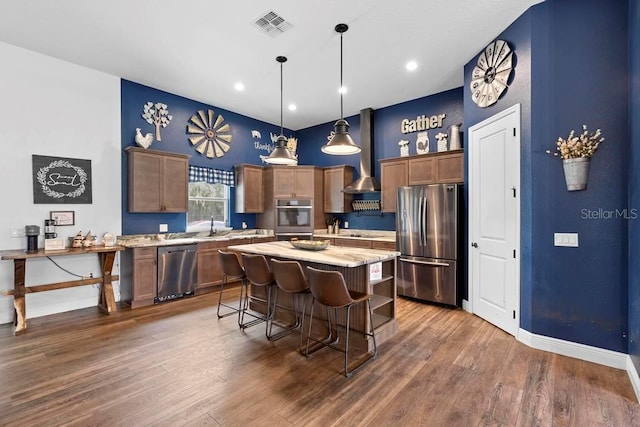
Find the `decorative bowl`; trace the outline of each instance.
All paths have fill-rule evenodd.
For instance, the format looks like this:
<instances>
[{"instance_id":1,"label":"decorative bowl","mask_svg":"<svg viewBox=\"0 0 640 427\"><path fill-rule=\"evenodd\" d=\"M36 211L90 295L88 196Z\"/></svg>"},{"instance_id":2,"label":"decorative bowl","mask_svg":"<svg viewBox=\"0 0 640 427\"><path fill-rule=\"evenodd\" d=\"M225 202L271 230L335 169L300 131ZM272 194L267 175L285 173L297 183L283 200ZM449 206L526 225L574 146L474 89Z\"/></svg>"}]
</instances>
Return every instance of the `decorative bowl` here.
<instances>
[{"instance_id":1,"label":"decorative bowl","mask_svg":"<svg viewBox=\"0 0 640 427\"><path fill-rule=\"evenodd\" d=\"M325 249L330 245L330 240L301 240L293 239L289 242L294 248L308 250L312 250L316 251Z\"/></svg>"}]
</instances>

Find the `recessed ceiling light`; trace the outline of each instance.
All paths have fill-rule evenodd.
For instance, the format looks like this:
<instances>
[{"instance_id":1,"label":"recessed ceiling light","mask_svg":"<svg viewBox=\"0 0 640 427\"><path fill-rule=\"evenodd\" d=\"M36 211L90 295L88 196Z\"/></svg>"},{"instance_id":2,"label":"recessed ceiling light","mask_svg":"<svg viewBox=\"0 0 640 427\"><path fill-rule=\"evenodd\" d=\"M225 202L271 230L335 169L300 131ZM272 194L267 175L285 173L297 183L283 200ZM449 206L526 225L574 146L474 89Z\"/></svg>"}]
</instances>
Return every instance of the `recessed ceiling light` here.
<instances>
[{"instance_id":1,"label":"recessed ceiling light","mask_svg":"<svg viewBox=\"0 0 640 427\"><path fill-rule=\"evenodd\" d=\"M244 84L240 82L237 82L234 86L235 90L238 91L243 91L245 88Z\"/></svg>"},{"instance_id":2,"label":"recessed ceiling light","mask_svg":"<svg viewBox=\"0 0 640 427\"><path fill-rule=\"evenodd\" d=\"M405 66L405 67L408 71L412 71L416 70L418 65L416 61L409 61Z\"/></svg>"},{"instance_id":3,"label":"recessed ceiling light","mask_svg":"<svg viewBox=\"0 0 640 427\"><path fill-rule=\"evenodd\" d=\"M288 105L288 109L291 111L295 111L297 108L297 107L294 103Z\"/></svg>"},{"instance_id":4,"label":"recessed ceiling light","mask_svg":"<svg viewBox=\"0 0 640 427\"><path fill-rule=\"evenodd\" d=\"M339 93L343 94L347 93L347 87L345 86L341 86L338 91Z\"/></svg>"}]
</instances>

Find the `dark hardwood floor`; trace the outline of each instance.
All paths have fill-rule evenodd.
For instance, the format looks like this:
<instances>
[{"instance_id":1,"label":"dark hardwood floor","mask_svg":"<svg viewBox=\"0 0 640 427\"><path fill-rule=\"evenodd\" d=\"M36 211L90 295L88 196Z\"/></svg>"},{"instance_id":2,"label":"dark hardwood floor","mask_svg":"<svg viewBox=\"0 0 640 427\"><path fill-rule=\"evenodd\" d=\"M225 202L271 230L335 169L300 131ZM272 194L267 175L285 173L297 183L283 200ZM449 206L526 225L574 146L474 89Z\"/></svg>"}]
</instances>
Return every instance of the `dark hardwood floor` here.
<instances>
[{"instance_id":1,"label":"dark hardwood floor","mask_svg":"<svg viewBox=\"0 0 640 427\"><path fill-rule=\"evenodd\" d=\"M28 320L27 334L13 337L10 325L0 325L0 425L5 426L169 426L192 425L293 426L306 425L329 426L466 426L489 425L520 426L640 426L640 407L624 371L531 349L479 318L465 312L399 299L398 306L399 334L379 348L379 357L349 379L341 375L342 353L324 349L307 359L297 353L298 335L289 336L274 343L266 341L263 325L240 332L234 316L217 320L214 293L136 310L123 308L108 317L91 308Z\"/></svg>"}]
</instances>

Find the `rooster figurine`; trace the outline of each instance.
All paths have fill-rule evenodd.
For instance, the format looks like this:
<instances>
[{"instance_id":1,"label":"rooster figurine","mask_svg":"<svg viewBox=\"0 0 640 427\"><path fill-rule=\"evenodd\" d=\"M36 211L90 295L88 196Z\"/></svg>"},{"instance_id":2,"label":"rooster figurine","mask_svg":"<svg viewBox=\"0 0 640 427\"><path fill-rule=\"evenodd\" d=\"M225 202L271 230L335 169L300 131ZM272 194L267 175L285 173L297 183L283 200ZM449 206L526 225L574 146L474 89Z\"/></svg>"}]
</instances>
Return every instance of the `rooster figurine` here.
<instances>
[{"instance_id":1,"label":"rooster figurine","mask_svg":"<svg viewBox=\"0 0 640 427\"><path fill-rule=\"evenodd\" d=\"M146 149L151 145L154 139L153 135L151 133L147 133L147 134L143 136L140 128L136 128L135 142L140 146Z\"/></svg>"}]
</instances>

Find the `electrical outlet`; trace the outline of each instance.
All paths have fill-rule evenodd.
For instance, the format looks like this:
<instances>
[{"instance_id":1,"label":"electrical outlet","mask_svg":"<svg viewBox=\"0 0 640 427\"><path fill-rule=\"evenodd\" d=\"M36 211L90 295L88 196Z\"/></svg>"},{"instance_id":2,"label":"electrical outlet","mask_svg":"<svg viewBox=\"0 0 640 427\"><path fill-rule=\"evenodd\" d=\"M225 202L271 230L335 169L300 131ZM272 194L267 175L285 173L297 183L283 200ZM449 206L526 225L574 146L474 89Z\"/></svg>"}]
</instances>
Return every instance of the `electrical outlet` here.
<instances>
[{"instance_id":1,"label":"electrical outlet","mask_svg":"<svg viewBox=\"0 0 640 427\"><path fill-rule=\"evenodd\" d=\"M567 247L579 247L578 238L578 233L554 233L554 246Z\"/></svg>"},{"instance_id":2,"label":"electrical outlet","mask_svg":"<svg viewBox=\"0 0 640 427\"><path fill-rule=\"evenodd\" d=\"M20 227L19 228L11 227L11 232L10 237L16 238L25 236L25 232L24 228Z\"/></svg>"},{"instance_id":3,"label":"electrical outlet","mask_svg":"<svg viewBox=\"0 0 640 427\"><path fill-rule=\"evenodd\" d=\"M159 232L168 232L168 224L159 224Z\"/></svg>"}]
</instances>

